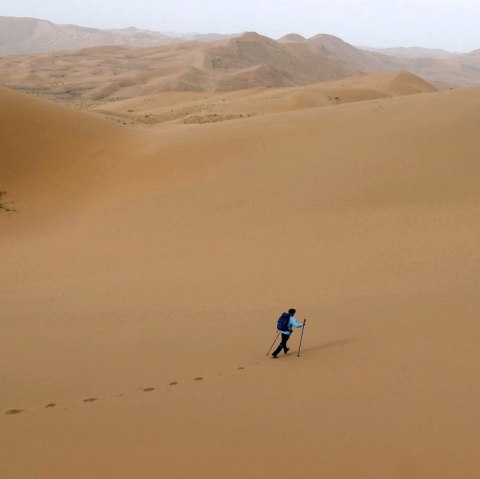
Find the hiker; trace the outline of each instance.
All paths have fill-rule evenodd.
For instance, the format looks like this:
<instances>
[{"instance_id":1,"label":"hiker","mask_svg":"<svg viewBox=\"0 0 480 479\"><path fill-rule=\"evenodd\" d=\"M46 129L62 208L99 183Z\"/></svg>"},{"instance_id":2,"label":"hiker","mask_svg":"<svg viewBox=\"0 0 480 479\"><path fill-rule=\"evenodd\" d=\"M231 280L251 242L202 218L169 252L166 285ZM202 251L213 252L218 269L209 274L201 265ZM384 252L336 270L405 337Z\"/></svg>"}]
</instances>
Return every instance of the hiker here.
<instances>
[{"instance_id":1,"label":"hiker","mask_svg":"<svg viewBox=\"0 0 480 479\"><path fill-rule=\"evenodd\" d=\"M287 313L283 313L279 319L277 324L277 328L281 334L281 342L277 349L272 353L272 357L276 359L282 348L286 355L289 350L287 343L289 338L293 331L293 328L301 328L305 325L297 322L294 316L297 310L293 309L289 309Z\"/></svg>"}]
</instances>

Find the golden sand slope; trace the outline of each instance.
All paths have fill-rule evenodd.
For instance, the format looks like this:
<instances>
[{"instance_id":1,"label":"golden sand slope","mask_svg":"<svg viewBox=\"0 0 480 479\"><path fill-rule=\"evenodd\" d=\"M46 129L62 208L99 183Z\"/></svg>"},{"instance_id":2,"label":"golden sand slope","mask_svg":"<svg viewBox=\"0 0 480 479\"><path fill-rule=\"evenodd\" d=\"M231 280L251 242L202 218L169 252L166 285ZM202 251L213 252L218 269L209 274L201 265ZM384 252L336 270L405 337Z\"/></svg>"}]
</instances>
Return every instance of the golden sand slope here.
<instances>
[{"instance_id":1,"label":"golden sand slope","mask_svg":"<svg viewBox=\"0 0 480 479\"><path fill-rule=\"evenodd\" d=\"M436 88L424 80L408 72L401 72L359 76L331 82L323 82L299 87L281 88L259 88L222 93L188 92L165 92L154 95L142 96L111 103L94 108L93 110L119 122L127 122L132 125L153 125L166 122L185 123L207 123L252 117L256 115L282 112L392 97L402 95L431 92L436 91Z\"/></svg>"},{"instance_id":2,"label":"golden sand slope","mask_svg":"<svg viewBox=\"0 0 480 479\"><path fill-rule=\"evenodd\" d=\"M131 147L133 139L124 126L112 124L94 116L59 107L53 104L37 100L0 88L2 116L2 127L0 133L0 139L2 147L1 164L1 186L24 204L22 214L18 215L21 223L27 224L31 221L48 221L55 220L76 205L82 208L104 196L107 185L124 173L132 168L135 151L129 153L123 146L126 142ZM8 228L14 225L8 224L4 226Z\"/></svg>"},{"instance_id":3,"label":"golden sand slope","mask_svg":"<svg viewBox=\"0 0 480 479\"><path fill-rule=\"evenodd\" d=\"M16 200L19 212L0 216L1 312L0 410L0 432L1 446L0 477L13 478L246 478L275 477L336 478L472 478L480 466L476 451L480 367L478 363L479 191L478 137L480 89L415 95L297 111L208 125L182 125L153 132L133 129L0 90L2 145L0 185ZM301 359L292 354L275 361L265 358L279 312L296 305L299 318L309 318ZM290 345L296 350L299 337L297 331Z\"/></svg>"}]
</instances>

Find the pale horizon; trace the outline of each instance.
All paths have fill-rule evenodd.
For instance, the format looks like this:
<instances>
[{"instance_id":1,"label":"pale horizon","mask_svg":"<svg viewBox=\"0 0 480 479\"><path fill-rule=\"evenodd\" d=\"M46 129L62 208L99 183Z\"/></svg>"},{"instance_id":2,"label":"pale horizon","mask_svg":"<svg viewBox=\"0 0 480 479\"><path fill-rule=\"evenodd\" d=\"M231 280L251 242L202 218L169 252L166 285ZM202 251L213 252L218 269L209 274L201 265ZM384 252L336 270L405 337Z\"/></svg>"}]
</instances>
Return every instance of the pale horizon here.
<instances>
[{"instance_id":1,"label":"pale horizon","mask_svg":"<svg viewBox=\"0 0 480 479\"><path fill-rule=\"evenodd\" d=\"M414 47L441 49L453 52L467 52L480 48L480 40L477 34L477 23L480 5L473 1L433 0L414 1L407 0L390 5L374 0L355 2L351 0L339 0L334 4L312 0L282 1L264 0L261 4L252 0L239 2L208 0L203 2L187 1L172 2L147 0L139 0L133 4L127 0L111 1L76 0L52 1L45 5L32 0L5 0L0 10L0 16L27 17L48 20L57 24L73 24L87 27L104 29L133 27L171 34L209 33L230 34L253 31L271 38L279 38L292 32L308 37L321 33L336 35L351 44L375 48Z\"/></svg>"}]
</instances>

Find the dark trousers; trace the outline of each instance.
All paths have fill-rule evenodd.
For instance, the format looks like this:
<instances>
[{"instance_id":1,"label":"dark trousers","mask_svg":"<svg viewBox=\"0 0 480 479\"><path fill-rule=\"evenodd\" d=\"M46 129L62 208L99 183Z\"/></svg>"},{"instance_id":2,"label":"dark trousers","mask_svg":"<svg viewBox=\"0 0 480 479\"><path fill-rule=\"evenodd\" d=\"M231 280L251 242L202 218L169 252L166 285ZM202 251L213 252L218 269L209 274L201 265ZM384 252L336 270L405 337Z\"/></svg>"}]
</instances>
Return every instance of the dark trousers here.
<instances>
[{"instance_id":1,"label":"dark trousers","mask_svg":"<svg viewBox=\"0 0 480 479\"><path fill-rule=\"evenodd\" d=\"M280 345L277 348L273 353L273 356L276 356L281 352L282 348L284 352L287 353L287 343L290 337L290 335L288 334L283 334L282 332L281 336L282 336Z\"/></svg>"}]
</instances>

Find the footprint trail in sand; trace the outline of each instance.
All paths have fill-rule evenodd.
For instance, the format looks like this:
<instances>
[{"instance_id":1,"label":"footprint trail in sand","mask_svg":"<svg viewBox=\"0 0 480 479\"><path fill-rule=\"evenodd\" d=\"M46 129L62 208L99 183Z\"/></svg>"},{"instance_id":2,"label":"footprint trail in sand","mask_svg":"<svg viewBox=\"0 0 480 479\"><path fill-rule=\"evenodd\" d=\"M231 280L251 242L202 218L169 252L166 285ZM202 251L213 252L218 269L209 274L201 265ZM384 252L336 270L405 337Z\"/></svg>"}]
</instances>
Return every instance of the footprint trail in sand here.
<instances>
[{"instance_id":1,"label":"footprint trail in sand","mask_svg":"<svg viewBox=\"0 0 480 479\"><path fill-rule=\"evenodd\" d=\"M6 410L5 415L17 415L26 412L26 410L18 408ZM100 399L96 397L87 397L82 400L82 402L87 403L91 403L95 402ZM51 402L42 407L45 409L51 409L57 407L57 403ZM144 392L152 392L157 389L154 387L145 387L140 389ZM201 376L197 376L193 378L194 383L195 382L205 381L205 378ZM168 383L168 386L178 386L180 382L175 380ZM112 397L117 398L121 398L126 396L123 394L117 394ZM241 371L247 369L243 366L236 367L236 370ZM64 407L62 410L66 410Z\"/></svg>"}]
</instances>

